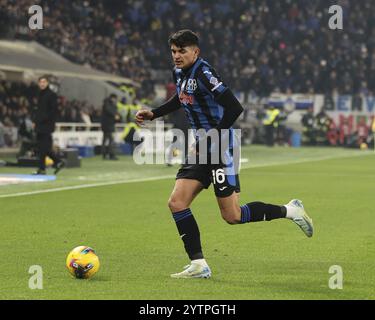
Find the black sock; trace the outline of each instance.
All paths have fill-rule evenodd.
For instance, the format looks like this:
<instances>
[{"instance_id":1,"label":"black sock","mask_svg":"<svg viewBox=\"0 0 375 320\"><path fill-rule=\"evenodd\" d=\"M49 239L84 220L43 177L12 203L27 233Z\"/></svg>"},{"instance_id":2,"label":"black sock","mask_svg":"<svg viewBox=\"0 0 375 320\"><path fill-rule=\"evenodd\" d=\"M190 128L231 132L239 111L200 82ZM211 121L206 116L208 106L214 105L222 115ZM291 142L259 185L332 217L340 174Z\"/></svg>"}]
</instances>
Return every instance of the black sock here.
<instances>
[{"instance_id":1,"label":"black sock","mask_svg":"<svg viewBox=\"0 0 375 320\"><path fill-rule=\"evenodd\" d=\"M264 221L269 221L274 219L285 218L286 216L286 208L283 206L274 205L270 204L266 204L261 202L253 202L245 205L241 206L241 223L253 222Z\"/></svg>"},{"instance_id":2,"label":"black sock","mask_svg":"<svg viewBox=\"0 0 375 320\"><path fill-rule=\"evenodd\" d=\"M203 256L200 239L200 234L198 226L194 217L190 209L187 209L173 213L173 217L176 223L177 228L182 239L183 240L185 249L190 259L190 260L201 259L203 258Z\"/></svg>"}]
</instances>

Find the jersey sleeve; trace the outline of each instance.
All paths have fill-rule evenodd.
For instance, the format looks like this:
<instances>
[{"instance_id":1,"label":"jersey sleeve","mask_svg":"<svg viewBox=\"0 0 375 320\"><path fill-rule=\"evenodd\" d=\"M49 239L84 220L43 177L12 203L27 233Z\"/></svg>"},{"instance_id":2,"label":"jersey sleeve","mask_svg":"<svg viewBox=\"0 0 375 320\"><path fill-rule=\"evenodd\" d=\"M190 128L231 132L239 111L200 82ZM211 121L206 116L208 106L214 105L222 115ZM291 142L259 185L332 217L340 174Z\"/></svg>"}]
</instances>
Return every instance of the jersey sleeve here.
<instances>
[{"instance_id":1,"label":"jersey sleeve","mask_svg":"<svg viewBox=\"0 0 375 320\"><path fill-rule=\"evenodd\" d=\"M203 66L200 70L200 71L197 75L197 77L199 81L204 87L215 99L225 91L229 88L225 84L221 79L221 78L212 67L207 66Z\"/></svg>"}]
</instances>

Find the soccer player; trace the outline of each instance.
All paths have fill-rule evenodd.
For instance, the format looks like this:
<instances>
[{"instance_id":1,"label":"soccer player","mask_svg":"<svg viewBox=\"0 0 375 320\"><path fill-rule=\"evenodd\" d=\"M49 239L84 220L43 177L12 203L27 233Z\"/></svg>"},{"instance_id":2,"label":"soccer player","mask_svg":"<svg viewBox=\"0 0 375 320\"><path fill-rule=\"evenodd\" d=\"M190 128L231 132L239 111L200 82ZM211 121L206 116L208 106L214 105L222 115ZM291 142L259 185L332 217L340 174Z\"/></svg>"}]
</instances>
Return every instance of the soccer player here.
<instances>
[{"instance_id":1,"label":"soccer player","mask_svg":"<svg viewBox=\"0 0 375 320\"><path fill-rule=\"evenodd\" d=\"M313 226L312 221L305 211L301 201L294 199L284 206L268 204L261 202L251 202L243 205L239 205L240 186L237 172L233 171L233 161L224 163L222 160L219 164L207 163L184 163L177 173L175 185L169 200L168 205L176 224L179 233L191 262L182 272L171 274L172 278L211 278L211 271L204 257L201 245L199 229L190 206L195 197L212 183L223 220L232 225L284 218L293 220L309 238L313 235ZM169 40L174 66L173 75L176 86L176 94L169 100L159 107L151 110L140 110L136 115L136 120L140 125L146 120L153 120L183 107L193 129L216 130L220 132L226 130L232 138L233 132L232 126L243 110L241 105L232 92L224 83L214 69L204 60L200 57L199 40L198 36L190 30L181 30L170 36ZM229 143L229 150L226 154L233 157L233 143ZM202 150L197 148L202 140L198 140L194 153L198 154Z\"/></svg>"}]
</instances>

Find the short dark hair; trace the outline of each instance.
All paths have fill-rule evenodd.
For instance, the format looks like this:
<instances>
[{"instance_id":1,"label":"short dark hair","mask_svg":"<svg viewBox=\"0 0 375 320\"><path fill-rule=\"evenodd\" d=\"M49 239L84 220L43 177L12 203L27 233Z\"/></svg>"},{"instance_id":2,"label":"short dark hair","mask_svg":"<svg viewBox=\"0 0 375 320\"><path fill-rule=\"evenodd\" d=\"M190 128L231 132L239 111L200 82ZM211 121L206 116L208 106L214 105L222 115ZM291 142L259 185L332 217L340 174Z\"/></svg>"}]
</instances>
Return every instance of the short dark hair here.
<instances>
[{"instance_id":1,"label":"short dark hair","mask_svg":"<svg viewBox=\"0 0 375 320\"><path fill-rule=\"evenodd\" d=\"M184 29L176 32L169 37L168 41L169 45L173 44L180 48L194 45L199 46L199 38L197 34L192 31L188 29Z\"/></svg>"},{"instance_id":2,"label":"short dark hair","mask_svg":"<svg viewBox=\"0 0 375 320\"><path fill-rule=\"evenodd\" d=\"M49 79L48 75L43 75L39 77L38 80L39 81L43 79L47 80L49 83Z\"/></svg>"}]
</instances>

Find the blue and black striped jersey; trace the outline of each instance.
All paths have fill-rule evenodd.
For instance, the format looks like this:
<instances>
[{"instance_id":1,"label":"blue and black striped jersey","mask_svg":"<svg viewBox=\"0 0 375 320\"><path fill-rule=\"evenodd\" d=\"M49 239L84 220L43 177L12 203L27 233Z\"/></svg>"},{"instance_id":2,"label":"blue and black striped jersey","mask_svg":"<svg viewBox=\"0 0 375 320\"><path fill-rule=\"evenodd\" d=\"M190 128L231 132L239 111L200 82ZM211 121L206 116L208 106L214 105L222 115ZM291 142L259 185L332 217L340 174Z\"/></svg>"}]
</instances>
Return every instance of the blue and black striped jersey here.
<instances>
[{"instance_id":1,"label":"blue and black striped jersey","mask_svg":"<svg viewBox=\"0 0 375 320\"><path fill-rule=\"evenodd\" d=\"M215 99L228 88L223 82L215 71L206 61L199 57L196 62L186 71L178 68L174 68L173 75L176 86L177 93L180 102L183 107L188 118L192 129L199 129L203 128L207 131L217 126L223 117L224 109Z\"/></svg>"}]
</instances>

